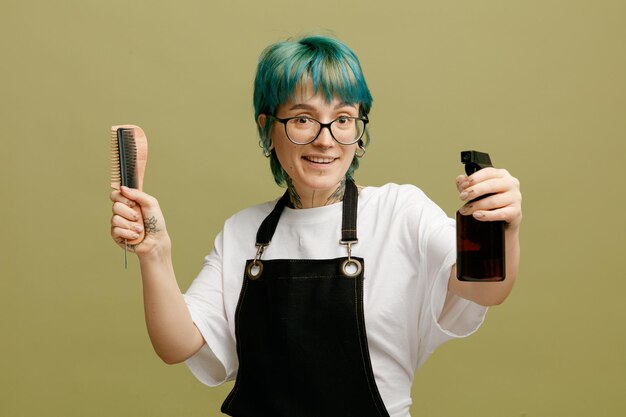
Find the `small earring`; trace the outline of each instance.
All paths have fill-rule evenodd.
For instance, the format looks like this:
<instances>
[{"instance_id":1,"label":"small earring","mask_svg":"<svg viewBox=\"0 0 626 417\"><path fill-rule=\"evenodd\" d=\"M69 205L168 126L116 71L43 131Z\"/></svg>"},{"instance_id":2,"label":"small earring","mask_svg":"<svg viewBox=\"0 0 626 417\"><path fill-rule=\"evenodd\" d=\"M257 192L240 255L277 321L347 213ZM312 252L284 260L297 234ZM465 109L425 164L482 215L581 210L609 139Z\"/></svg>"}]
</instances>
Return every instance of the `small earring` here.
<instances>
[{"instance_id":1,"label":"small earring","mask_svg":"<svg viewBox=\"0 0 626 417\"><path fill-rule=\"evenodd\" d=\"M270 143L270 145L269 149L266 149L261 139L258 140L259 147L261 147L263 151L263 154L266 158L271 156L271 152L273 148L273 147Z\"/></svg>"},{"instance_id":2,"label":"small earring","mask_svg":"<svg viewBox=\"0 0 626 417\"><path fill-rule=\"evenodd\" d=\"M355 152L355 156L359 158L361 158L365 155L366 151L363 145L363 141L359 139L358 144L358 148Z\"/></svg>"}]
</instances>

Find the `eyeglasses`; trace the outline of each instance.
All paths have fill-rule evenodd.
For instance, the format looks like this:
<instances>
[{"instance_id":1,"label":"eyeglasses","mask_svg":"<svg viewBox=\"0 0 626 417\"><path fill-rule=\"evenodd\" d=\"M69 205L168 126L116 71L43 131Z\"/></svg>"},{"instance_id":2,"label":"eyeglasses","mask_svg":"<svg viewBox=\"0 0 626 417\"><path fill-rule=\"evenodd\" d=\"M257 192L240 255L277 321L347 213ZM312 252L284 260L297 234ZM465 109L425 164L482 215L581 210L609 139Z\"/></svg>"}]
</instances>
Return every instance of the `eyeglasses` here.
<instances>
[{"instance_id":1,"label":"eyeglasses","mask_svg":"<svg viewBox=\"0 0 626 417\"><path fill-rule=\"evenodd\" d=\"M292 143L300 145L305 145L313 142L318 138L323 128L328 128L333 139L340 144L345 145L350 145L359 141L362 137L365 131L365 127L369 120L365 118L346 116L342 116L328 123L323 123L307 116L299 116L287 118L279 118L274 116L268 115L268 117L282 123L285 127L285 131L288 138Z\"/></svg>"}]
</instances>

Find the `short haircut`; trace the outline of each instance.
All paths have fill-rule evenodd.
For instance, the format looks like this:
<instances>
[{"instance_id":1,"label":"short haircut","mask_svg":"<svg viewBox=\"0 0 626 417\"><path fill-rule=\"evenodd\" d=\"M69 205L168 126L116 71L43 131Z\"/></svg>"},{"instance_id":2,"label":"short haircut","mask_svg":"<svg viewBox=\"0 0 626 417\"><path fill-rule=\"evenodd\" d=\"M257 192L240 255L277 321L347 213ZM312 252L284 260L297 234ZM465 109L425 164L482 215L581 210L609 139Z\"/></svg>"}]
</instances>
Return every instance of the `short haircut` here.
<instances>
[{"instance_id":1,"label":"short haircut","mask_svg":"<svg viewBox=\"0 0 626 417\"><path fill-rule=\"evenodd\" d=\"M330 104L336 96L345 103L359 105L359 116L366 117L370 113L373 100L364 78L359 60L353 51L346 45L338 40L326 36L316 35L276 43L267 47L260 55L254 85L255 122L260 114L274 115L280 105L285 103L296 94L296 89L310 82L316 95L320 91ZM270 155L270 166L276 183L281 187L287 184L288 176L281 166L273 149ZM270 133L272 124L269 120L262 129L257 123L261 146L267 154L270 145ZM359 159L355 156L346 174L346 178L352 178L354 172L359 166ZM366 128L363 146L368 146L370 138L369 132Z\"/></svg>"}]
</instances>

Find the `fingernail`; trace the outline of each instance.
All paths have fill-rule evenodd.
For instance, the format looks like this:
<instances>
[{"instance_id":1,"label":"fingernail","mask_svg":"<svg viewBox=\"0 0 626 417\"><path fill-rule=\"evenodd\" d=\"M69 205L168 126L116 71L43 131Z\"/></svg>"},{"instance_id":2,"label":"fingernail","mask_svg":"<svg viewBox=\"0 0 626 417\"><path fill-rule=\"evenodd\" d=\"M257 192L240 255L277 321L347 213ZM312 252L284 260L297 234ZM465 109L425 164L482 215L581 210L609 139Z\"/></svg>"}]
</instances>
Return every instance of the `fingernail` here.
<instances>
[{"instance_id":1,"label":"fingernail","mask_svg":"<svg viewBox=\"0 0 626 417\"><path fill-rule=\"evenodd\" d=\"M135 233L134 233L130 236L132 236L132 239L135 239L139 238L139 234Z\"/></svg>"},{"instance_id":2,"label":"fingernail","mask_svg":"<svg viewBox=\"0 0 626 417\"><path fill-rule=\"evenodd\" d=\"M468 189L460 193L460 198L463 200L465 200L468 196L474 192L474 190L472 189Z\"/></svg>"},{"instance_id":3,"label":"fingernail","mask_svg":"<svg viewBox=\"0 0 626 417\"><path fill-rule=\"evenodd\" d=\"M129 207L133 207L135 206L135 202L133 201L127 200L127 204Z\"/></svg>"},{"instance_id":4,"label":"fingernail","mask_svg":"<svg viewBox=\"0 0 626 417\"><path fill-rule=\"evenodd\" d=\"M473 215L474 217L479 219L485 217L485 214L481 212L475 212Z\"/></svg>"},{"instance_id":5,"label":"fingernail","mask_svg":"<svg viewBox=\"0 0 626 417\"><path fill-rule=\"evenodd\" d=\"M469 181L463 181L465 182L461 183L460 187L463 189L467 188L469 185Z\"/></svg>"},{"instance_id":6,"label":"fingernail","mask_svg":"<svg viewBox=\"0 0 626 417\"><path fill-rule=\"evenodd\" d=\"M469 209L473 206L469 205L471 206L464 205L466 206L462 206L459 211L463 214L469 211Z\"/></svg>"},{"instance_id":7,"label":"fingernail","mask_svg":"<svg viewBox=\"0 0 626 417\"><path fill-rule=\"evenodd\" d=\"M133 224L133 229L138 232L139 232L143 231L143 227L141 225L137 224L135 224L134 226Z\"/></svg>"}]
</instances>

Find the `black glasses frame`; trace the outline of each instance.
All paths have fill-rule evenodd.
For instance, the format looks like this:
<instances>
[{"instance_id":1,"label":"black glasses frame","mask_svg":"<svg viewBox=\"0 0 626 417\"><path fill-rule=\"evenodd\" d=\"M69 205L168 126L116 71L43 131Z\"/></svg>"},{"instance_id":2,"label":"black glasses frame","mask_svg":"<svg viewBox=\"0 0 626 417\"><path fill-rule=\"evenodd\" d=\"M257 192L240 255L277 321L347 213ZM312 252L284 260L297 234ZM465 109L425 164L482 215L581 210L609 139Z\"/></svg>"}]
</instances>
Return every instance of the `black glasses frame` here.
<instances>
[{"instance_id":1,"label":"black glasses frame","mask_svg":"<svg viewBox=\"0 0 626 417\"><path fill-rule=\"evenodd\" d=\"M333 120L328 123L323 123L313 118L306 116L298 116L286 118L280 118L270 115L266 116L270 118L283 124L287 138L293 143L297 145L305 145L309 144L313 142L318 138L322 131L322 129L327 128L332 138L338 143L342 145L351 145L358 142L363 136L365 132L367 124L370 123L368 119L363 117L343 116L337 118ZM296 142L292 139L290 137L287 130L287 123L291 120L300 119L305 118L317 122L320 126L318 133L309 141L304 143ZM337 140L333 134L330 126L335 122L341 119L349 119L360 120L364 123L362 132L353 142L347 143L343 143Z\"/></svg>"}]
</instances>

